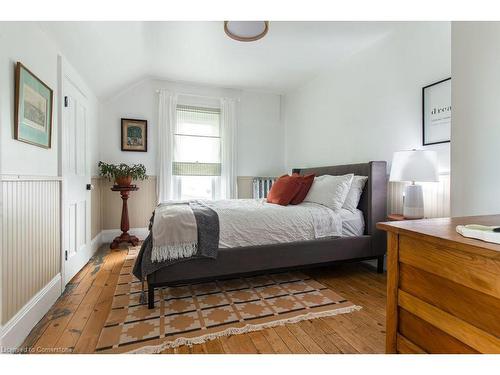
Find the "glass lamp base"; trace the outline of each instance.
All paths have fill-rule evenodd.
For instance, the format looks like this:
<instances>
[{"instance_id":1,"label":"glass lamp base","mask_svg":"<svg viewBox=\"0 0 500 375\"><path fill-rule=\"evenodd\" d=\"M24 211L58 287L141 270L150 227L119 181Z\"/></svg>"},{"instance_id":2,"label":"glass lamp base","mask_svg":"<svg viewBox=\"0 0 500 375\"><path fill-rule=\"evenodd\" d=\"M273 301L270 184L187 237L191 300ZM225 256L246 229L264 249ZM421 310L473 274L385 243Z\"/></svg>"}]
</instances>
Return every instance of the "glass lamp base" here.
<instances>
[{"instance_id":1,"label":"glass lamp base","mask_svg":"<svg viewBox=\"0 0 500 375\"><path fill-rule=\"evenodd\" d=\"M423 193L422 186L413 184L406 187L405 191L405 195L403 211L403 216L408 219L420 219L424 217L424 212Z\"/></svg>"}]
</instances>

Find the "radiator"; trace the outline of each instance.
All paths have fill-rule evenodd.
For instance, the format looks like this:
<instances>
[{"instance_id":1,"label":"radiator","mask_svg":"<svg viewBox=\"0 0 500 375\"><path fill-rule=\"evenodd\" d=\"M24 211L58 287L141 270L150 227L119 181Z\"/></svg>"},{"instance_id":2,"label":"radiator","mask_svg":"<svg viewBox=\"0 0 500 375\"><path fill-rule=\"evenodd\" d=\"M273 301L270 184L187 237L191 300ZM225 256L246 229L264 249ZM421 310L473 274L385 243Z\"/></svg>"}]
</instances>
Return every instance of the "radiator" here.
<instances>
[{"instance_id":1,"label":"radiator","mask_svg":"<svg viewBox=\"0 0 500 375\"><path fill-rule=\"evenodd\" d=\"M253 198L256 199L263 198L267 198L267 196L271 188L272 184L276 181L277 177L254 177L253 180Z\"/></svg>"}]
</instances>

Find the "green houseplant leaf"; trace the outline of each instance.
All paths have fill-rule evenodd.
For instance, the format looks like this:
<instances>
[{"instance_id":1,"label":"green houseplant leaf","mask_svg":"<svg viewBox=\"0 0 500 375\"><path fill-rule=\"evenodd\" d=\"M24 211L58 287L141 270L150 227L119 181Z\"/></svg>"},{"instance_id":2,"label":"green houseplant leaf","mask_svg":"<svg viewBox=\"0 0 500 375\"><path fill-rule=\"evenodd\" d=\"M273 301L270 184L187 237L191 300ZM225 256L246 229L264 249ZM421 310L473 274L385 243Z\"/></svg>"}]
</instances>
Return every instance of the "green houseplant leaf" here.
<instances>
[{"instance_id":1,"label":"green houseplant leaf","mask_svg":"<svg viewBox=\"0 0 500 375\"><path fill-rule=\"evenodd\" d=\"M124 163L118 164L110 164L99 161L98 165L100 173L100 175L106 178L110 181L129 177L133 180L144 180L148 178L144 164L135 164L131 166Z\"/></svg>"}]
</instances>

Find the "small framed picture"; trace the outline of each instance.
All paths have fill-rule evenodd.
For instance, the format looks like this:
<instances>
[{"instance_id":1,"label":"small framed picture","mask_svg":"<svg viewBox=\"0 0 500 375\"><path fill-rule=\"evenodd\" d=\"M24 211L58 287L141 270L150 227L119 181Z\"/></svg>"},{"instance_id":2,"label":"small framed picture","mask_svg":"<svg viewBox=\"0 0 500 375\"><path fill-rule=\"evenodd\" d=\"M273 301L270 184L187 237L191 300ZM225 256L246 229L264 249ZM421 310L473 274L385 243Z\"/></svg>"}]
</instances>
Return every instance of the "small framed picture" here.
<instances>
[{"instance_id":1,"label":"small framed picture","mask_svg":"<svg viewBox=\"0 0 500 375\"><path fill-rule=\"evenodd\" d=\"M121 150L126 151L147 152L147 120L130 119L126 118L121 118Z\"/></svg>"},{"instance_id":2,"label":"small framed picture","mask_svg":"<svg viewBox=\"0 0 500 375\"><path fill-rule=\"evenodd\" d=\"M451 116L452 112L451 103L451 78L445 79L422 88L422 105L423 127L423 145L429 145L450 142L451 126Z\"/></svg>"},{"instance_id":3,"label":"small framed picture","mask_svg":"<svg viewBox=\"0 0 500 375\"><path fill-rule=\"evenodd\" d=\"M14 139L47 149L51 147L52 120L53 102L53 90L31 72L22 63L17 62L15 70L15 86Z\"/></svg>"}]
</instances>

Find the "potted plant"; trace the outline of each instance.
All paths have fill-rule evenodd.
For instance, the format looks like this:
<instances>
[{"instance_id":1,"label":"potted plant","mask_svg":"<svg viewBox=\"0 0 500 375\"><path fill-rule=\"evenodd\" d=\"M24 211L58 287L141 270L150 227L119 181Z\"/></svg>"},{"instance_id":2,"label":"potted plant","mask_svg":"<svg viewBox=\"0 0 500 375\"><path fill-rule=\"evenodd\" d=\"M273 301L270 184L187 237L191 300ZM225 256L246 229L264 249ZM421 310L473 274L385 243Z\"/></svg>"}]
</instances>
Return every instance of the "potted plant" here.
<instances>
[{"instance_id":1,"label":"potted plant","mask_svg":"<svg viewBox=\"0 0 500 375\"><path fill-rule=\"evenodd\" d=\"M99 161L98 166L100 171L100 175L107 178L111 181L114 180L116 185L123 186L129 186L133 180L143 180L147 179L146 170L145 166L142 164L135 164L131 166L124 163L118 164L109 164Z\"/></svg>"}]
</instances>

